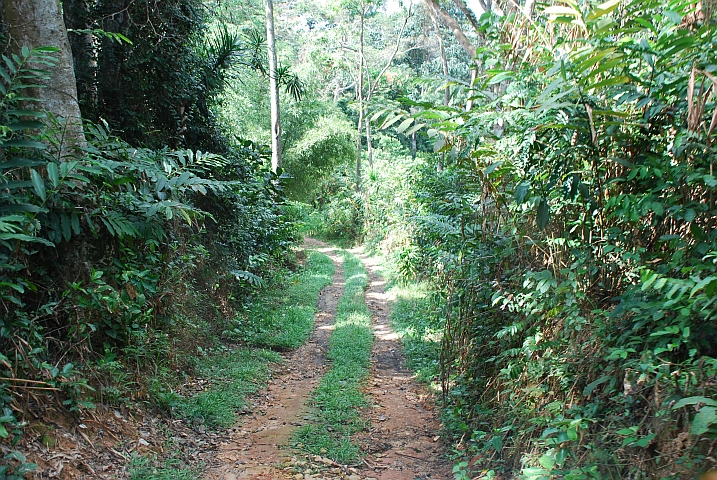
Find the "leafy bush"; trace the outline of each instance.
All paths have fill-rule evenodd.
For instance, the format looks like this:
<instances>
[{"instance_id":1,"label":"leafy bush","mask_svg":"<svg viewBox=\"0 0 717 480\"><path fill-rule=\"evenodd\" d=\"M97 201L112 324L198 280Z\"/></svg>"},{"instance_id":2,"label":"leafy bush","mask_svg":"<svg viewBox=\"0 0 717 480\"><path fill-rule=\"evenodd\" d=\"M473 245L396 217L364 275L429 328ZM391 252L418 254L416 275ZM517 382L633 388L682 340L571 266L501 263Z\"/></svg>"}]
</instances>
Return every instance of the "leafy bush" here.
<instances>
[{"instance_id":1,"label":"leafy bush","mask_svg":"<svg viewBox=\"0 0 717 480\"><path fill-rule=\"evenodd\" d=\"M68 408L75 410L92 406L84 398L99 387L96 397L104 401L142 393L144 388L131 388L144 378L136 373L162 363L183 361L176 351L190 349L224 331L223 313L230 319L239 299L245 298L284 256L297 237L292 225L282 219L280 181L264 167L265 151L246 141L223 156L199 151L134 148L109 134L103 125L86 125L88 147L62 159L53 152L63 151L61 134L43 111L21 110L28 86L48 74L41 68L54 62L52 49L40 48L23 50L21 55L4 58L5 66L0 67L0 168L3 186L0 196L0 375L1 438L20 435L22 424L10 411L22 411L15 396L18 391L59 392ZM118 382L102 394L106 375L113 375ZM125 373L130 365L135 373L130 380Z\"/></svg>"},{"instance_id":2,"label":"leafy bush","mask_svg":"<svg viewBox=\"0 0 717 480\"><path fill-rule=\"evenodd\" d=\"M369 234L386 243L388 222L397 221L407 236L392 245L400 272L432 280L440 295L445 326L442 333L441 376L448 423L457 433L458 450L469 459L459 470L475 466L522 473L523 478L678 478L714 465L709 453L715 436L715 288L714 171L714 63L710 56L716 41L713 24L685 2L641 2L566 2L547 8L528 31L495 28L516 18L485 14L480 21L487 43L477 56L483 67L476 86L476 108L469 110L404 101L419 110L411 121L426 124L443 165L408 168L409 196L420 203L407 212L376 199L363 210L387 208L389 213L376 214ZM387 124L410 118L404 109L388 112Z\"/></svg>"}]
</instances>

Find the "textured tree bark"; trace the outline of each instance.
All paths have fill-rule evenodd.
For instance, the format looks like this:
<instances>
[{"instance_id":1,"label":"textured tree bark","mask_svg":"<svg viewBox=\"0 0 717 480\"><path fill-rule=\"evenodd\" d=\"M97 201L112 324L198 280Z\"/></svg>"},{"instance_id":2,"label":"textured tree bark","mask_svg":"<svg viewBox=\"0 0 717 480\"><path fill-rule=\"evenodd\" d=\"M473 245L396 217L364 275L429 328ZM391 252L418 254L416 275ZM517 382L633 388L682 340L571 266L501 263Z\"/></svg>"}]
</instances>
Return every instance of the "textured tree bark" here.
<instances>
[{"instance_id":1,"label":"textured tree bark","mask_svg":"<svg viewBox=\"0 0 717 480\"><path fill-rule=\"evenodd\" d=\"M526 0L526 2L523 8L523 12L524 14L529 20L532 19L534 13L536 1L534 0Z\"/></svg>"},{"instance_id":2,"label":"textured tree bark","mask_svg":"<svg viewBox=\"0 0 717 480\"><path fill-rule=\"evenodd\" d=\"M270 97L271 119L272 155L272 170L275 174L282 166L282 155L281 132L280 109L279 98L278 73L274 28L273 0L265 0L267 41L268 47L269 66L270 76Z\"/></svg>"},{"instance_id":3,"label":"textured tree bark","mask_svg":"<svg viewBox=\"0 0 717 480\"><path fill-rule=\"evenodd\" d=\"M453 2L461 11L466 17L469 21L475 30L478 31L479 27L478 21L474 13L466 4L463 0L453 0ZM485 7L483 11L487 11Z\"/></svg>"},{"instance_id":4,"label":"textured tree bark","mask_svg":"<svg viewBox=\"0 0 717 480\"><path fill-rule=\"evenodd\" d=\"M44 88L34 90L32 95L42 102L36 107L46 110L59 122L60 148L57 153L60 158L72 153L78 148L86 145L81 120L72 56L59 0L2 0L2 12L10 43L10 51L19 52L24 45L30 48L49 46L58 48L57 64L49 69L52 76Z\"/></svg>"},{"instance_id":5,"label":"textured tree bark","mask_svg":"<svg viewBox=\"0 0 717 480\"><path fill-rule=\"evenodd\" d=\"M442 66L444 76L446 83L448 83L449 71L447 57L444 42L436 14L435 9L429 7L428 11L432 21L435 30L441 56ZM450 100L450 88L447 84L444 88L444 100L443 104L447 106Z\"/></svg>"},{"instance_id":6,"label":"textured tree bark","mask_svg":"<svg viewBox=\"0 0 717 480\"><path fill-rule=\"evenodd\" d=\"M97 46L95 37L87 33L78 33L77 30L88 30L92 28L88 0L63 0L64 22L68 32L68 37L73 57L73 62L80 108L84 118L91 118L95 117L94 113L97 107L98 97L98 91L95 79L97 68ZM69 32L71 30L76 32Z\"/></svg>"},{"instance_id":7,"label":"textured tree bark","mask_svg":"<svg viewBox=\"0 0 717 480\"><path fill-rule=\"evenodd\" d=\"M476 49L464 33L459 24L443 7L438 4L436 0L425 0L428 8L434 10L443 24L451 30L459 44L461 46L471 59L475 59L476 55Z\"/></svg>"}]
</instances>

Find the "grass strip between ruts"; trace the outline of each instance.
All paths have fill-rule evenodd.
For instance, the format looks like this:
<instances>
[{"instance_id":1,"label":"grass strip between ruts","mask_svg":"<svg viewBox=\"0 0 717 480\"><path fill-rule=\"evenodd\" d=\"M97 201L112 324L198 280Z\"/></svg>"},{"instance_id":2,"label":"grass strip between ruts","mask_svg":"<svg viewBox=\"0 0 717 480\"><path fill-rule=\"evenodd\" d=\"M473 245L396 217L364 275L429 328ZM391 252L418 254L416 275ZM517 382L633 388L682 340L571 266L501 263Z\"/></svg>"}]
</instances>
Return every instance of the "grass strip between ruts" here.
<instances>
[{"instance_id":1,"label":"grass strip between ruts","mask_svg":"<svg viewBox=\"0 0 717 480\"><path fill-rule=\"evenodd\" d=\"M367 401L361 391L362 382L367 378L373 340L370 313L365 302L365 292L368 282L368 275L360 259L351 253L343 252L345 285L344 292L339 302L333 332L330 339L327 357L331 367L313 393L313 407L311 423L300 428L295 435L295 445L312 453L322 455L340 463L350 463L358 459L360 454L359 446L351 442L351 435L363 429L366 425L366 421L361 415L359 409L367 405Z\"/></svg>"}]
</instances>

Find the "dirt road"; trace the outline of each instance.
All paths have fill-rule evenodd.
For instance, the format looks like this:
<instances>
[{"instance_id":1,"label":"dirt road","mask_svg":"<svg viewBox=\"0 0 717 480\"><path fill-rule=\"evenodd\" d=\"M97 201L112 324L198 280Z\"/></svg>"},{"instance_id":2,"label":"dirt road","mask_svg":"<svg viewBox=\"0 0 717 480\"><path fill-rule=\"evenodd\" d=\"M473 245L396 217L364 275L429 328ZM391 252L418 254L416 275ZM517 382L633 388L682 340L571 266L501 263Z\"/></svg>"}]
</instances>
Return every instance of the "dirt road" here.
<instances>
[{"instance_id":1,"label":"dirt road","mask_svg":"<svg viewBox=\"0 0 717 480\"><path fill-rule=\"evenodd\" d=\"M366 292L366 300L372 315L375 342L373 347L371 374L364 391L371 398L370 429L356 435L366 456L358 465L338 465L323 457L303 454L287 447L293 429L305 423L309 409L309 396L326 370L325 356L337 305L343 289L341 258L334 249L313 240L308 240L308 245L331 257L337 267L333 283L322 291L314 331L309 341L302 347L290 354L285 365L253 410L220 446L214 458L208 461L205 480L274 479L370 479L385 480L452 479L450 467L442 458L439 431L440 426L427 392L414 382L410 372L405 369L398 340L389 325L389 297L384 291L384 282L377 272L377 266L359 250L351 251L362 259L369 273L369 286Z\"/></svg>"}]
</instances>

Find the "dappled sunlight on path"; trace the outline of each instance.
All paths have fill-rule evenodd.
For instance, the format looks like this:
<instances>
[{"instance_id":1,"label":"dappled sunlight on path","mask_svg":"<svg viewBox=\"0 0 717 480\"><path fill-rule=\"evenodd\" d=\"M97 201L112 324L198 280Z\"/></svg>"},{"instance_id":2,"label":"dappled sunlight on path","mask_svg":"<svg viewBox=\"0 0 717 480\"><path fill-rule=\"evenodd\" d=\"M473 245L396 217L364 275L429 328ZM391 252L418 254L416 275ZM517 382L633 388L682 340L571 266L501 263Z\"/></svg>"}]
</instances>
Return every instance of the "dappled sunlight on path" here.
<instances>
[{"instance_id":1,"label":"dappled sunlight on path","mask_svg":"<svg viewBox=\"0 0 717 480\"><path fill-rule=\"evenodd\" d=\"M366 393L371 396L372 407L370 412L371 428L357 436L366 455L364 462L364 478L373 478L379 480L453 479L451 467L443 457L443 452L438 433L441 427L428 392L416 383L411 372L404 367L404 361L397 335L390 326L390 303L395 298L384 290L387 282L379 276L380 267L375 258L368 257L361 248L350 251L363 260L369 274L369 286L365 297L372 316L375 341L372 351L372 366L371 375L366 387Z\"/></svg>"}]
</instances>

